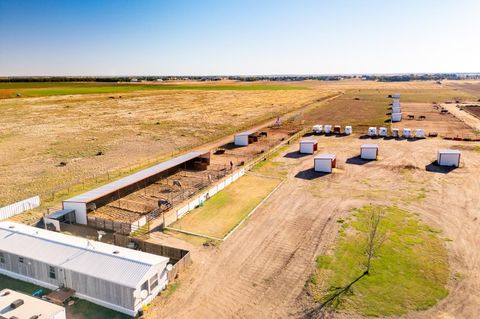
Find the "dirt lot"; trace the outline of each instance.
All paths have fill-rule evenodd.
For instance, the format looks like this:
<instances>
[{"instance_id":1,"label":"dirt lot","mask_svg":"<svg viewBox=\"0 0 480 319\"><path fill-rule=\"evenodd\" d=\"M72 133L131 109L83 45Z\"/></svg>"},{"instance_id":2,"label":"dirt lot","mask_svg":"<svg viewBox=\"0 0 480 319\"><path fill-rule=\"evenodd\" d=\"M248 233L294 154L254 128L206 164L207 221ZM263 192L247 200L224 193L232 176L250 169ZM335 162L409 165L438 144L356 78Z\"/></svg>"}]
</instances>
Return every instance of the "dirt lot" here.
<instances>
[{"instance_id":1,"label":"dirt lot","mask_svg":"<svg viewBox=\"0 0 480 319\"><path fill-rule=\"evenodd\" d=\"M394 123L391 127L400 129L407 128L414 130L418 128L424 129L425 133L436 132L439 136L462 137L471 137L475 136L474 132L471 127L463 122L452 113L443 114L440 107L434 107L434 105L430 103L401 103L402 117L402 121ZM408 119L408 115L413 115L415 119ZM419 119L420 116L425 116L424 120ZM441 104L444 106L453 104Z\"/></svg>"},{"instance_id":2,"label":"dirt lot","mask_svg":"<svg viewBox=\"0 0 480 319\"><path fill-rule=\"evenodd\" d=\"M317 305L313 304L303 286L315 267L315 256L326 253L332 247L339 225L336 220L349 214L351 208L370 203L393 205L417 213L426 224L442 230L449 253L451 276L449 283L450 295L432 309L407 315L408 318L474 318L479 316L480 290L480 254L476 248L480 243L479 221L480 213L480 199L477 195L480 190L480 153L473 148L478 144L431 139L417 141L376 139L380 149L379 161L366 163L356 160L360 145L367 142L356 137L320 137L320 153L337 153L338 168L333 175L320 175L312 172L313 156L296 158L281 156L294 152L298 146L294 145L277 159L277 165L291 166L287 180L245 224L218 248L206 247L193 247L194 266L181 280L180 288L166 298L159 297L148 313L149 318L184 318L310 318ZM440 171L431 163L435 161L437 148L457 147L462 149L462 167L452 171ZM356 315L333 314L333 317L346 318Z\"/></svg>"}]
</instances>

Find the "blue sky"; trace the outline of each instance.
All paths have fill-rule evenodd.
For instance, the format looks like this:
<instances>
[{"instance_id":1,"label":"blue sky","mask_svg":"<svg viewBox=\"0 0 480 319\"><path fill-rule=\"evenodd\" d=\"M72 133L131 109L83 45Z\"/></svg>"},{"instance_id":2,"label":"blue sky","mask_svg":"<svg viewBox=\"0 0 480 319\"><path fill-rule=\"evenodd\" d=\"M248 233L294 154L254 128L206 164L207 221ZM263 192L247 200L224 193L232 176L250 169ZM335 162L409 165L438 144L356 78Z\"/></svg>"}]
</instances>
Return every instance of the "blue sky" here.
<instances>
[{"instance_id":1,"label":"blue sky","mask_svg":"<svg viewBox=\"0 0 480 319\"><path fill-rule=\"evenodd\" d=\"M276 0L199 0L195 1L75 0L0 0L0 75L179 75L320 74L439 72L480 72L480 0L328 0Z\"/></svg>"}]
</instances>

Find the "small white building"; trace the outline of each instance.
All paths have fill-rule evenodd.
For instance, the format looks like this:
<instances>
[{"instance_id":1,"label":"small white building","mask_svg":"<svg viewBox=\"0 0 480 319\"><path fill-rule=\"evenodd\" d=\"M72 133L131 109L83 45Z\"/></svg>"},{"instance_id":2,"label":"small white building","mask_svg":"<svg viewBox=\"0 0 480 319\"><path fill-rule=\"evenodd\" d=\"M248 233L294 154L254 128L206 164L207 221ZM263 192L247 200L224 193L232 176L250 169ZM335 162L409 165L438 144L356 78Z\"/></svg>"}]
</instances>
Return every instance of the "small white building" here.
<instances>
[{"instance_id":1,"label":"small white building","mask_svg":"<svg viewBox=\"0 0 480 319\"><path fill-rule=\"evenodd\" d=\"M392 137L399 137L399 129L395 128L392 128Z\"/></svg>"},{"instance_id":2,"label":"small white building","mask_svg":"<svg viewBox=\"0 0 480 319\"><path fill-rule=\"evenodd\" d=\"M235 134L234 139L234 145L239 146L248 146L249 144L249 138L250 132L241 132L237 134Z\"/></svg>"},{"instance_id":3,"label":"small white building","mask_svg":"<svg viewBox=\"0 0 480 319\"><path fill-rule=\"evenodd\" d=\"M392 107L392 114L395 113L401 113L401 109L398 105L398 107Z\"/></svg>"},{"instance_id":4,"label":"small white building","mask_svg":"<svg viewBox=\"0 0 480 319\"><path fill-rule=\"evenodd\" d=\"M334 167L335 169L336 165L336 155L332 154L323 154L316 156L314 159L314 171L317 172L321 172L332 173Z\"/></svg>"},{"instance_id":5,"label":"small white building","mask_svg":"<svg viewBox=\"0 0 480 319\"><path fill-rule=\"evenodd\" d=\"M347 135L351 135L353 132L352 126L345 126L345 134Z\"/></svg>"},{"instance_id":6,"label":"small white building","mask_svg":"<svg viewBox=\"0 0 480 319\"><path fill-rule=\"evenodd\" d=\"M416 129L415 133L415 137L418 138L425 138L425 133L423 129Z\"/></svg>"},{"instance_id":7,"label":"small white building","mask_svg":"<svg viewBox=\"0 0 480 319\"><path fill-rule=\"evenodd\" d=\"M65 308L38 298L9 289L4 289L0 291L0 318L10 318L27 319L31 318L52 319L66 319L66 313Z\"/></svg>"},{"instance_id":8,"label":"small white building","mask_svg":"<svg viewBox=\"0 0 480 319\"><path fill-rule=\"evenodd\" d=\"M369 127L368 132L368 136L373 137L377 136L377 128L375 127Z\"/></svg>"},{"instance_id":9,"label":"small white building","mask_svg":"<svg viewBox=\"0 0 480 319\"><path fill-rule=\"evenodd\" d=\"M412 136L411 129L409 128L404 128L403 130L403 134L402 134L404 138L411 138Z\"/></svg>"},{"instance_id":10,"label":"small white building","mask_svg":"<svg viewBox=\"0 0 480 319\"><path fill-rule=\"evenodd\" d=\"M361 145L360 155L361 159L370 160L376 160L378 156L378 154L379 146L376 144L365 144Z\"/></svg>"},{"instance_id":11,"label":"small white building","mask_svg":"<svg viewBox=\"0 0 480 319\"><path fill-rule=\"evenodd\" d=\"M398 94L394 94L390 95L392 96L392 98L396 99L400 99L400 97L401 95L397 93Z\"/></svg>"},{"instance_id":12,"label":"small white building","mask_svg":"<svg viewBox=\"0 0 480 319\"><path fill-rule=\"evenodd\" d=\"M323 130L323 125L317 125L319 124L315 125L312 128L313 133L316 134L321 134Z\"/></svg>"},{"instance_id":13,"label":"small white building","mask_svg":"<svg viewBox=\"0 0 480 319\"><path fill-rule=\"evenodd\" d=\"M400 100L398 99L394 99L392 102L392 107L400 107Z\"/></svg>"},{"instance_id":14,"label":"small white building","mask_svg":"<svg viewBox=\"0 0 480 319\"><path fill-rule=\"evenodd\" d=\"M388 134L387 128L383 127L380 127L379 130L379 136L384 137L386 137Z\"/></svg>"},{"instance_id":15,"label":"small white building","mask_svg":"<svg viewBox=\"0 0 480 319\"><path fill-rule=\"evenodd\" d=\"M324 125L324 130L325 134L330 134L332 131L332 125Z\"/></svg>"},{"instance_id":16,"label":"small white building","mask_svg":"<svg viewBox=\"0 0 480 319\"><path fill-rule=\"evenodd\" d=\"M440 149L442 150L438 150L437 157L437 161L438 165L445 166L455 167L459 167L460 163L461 152L458 150Z\"/></svg>"},{"instance_id":17,"label":"small white building","mask_svg":"<svg viewBox=\"0 0 480 319\"><path fill-rule=\"evenodd\" d=\"M315 140L301 140L299 144L299 152L302 154L314 154L316 150L317 152L318 146L318 142Z\"/></svg>"},{"instance_id":18,"label":"small white building","mask_svg":"<svg viewBox=\"0 0 480 319\"><path fill-rule=\"evenodd\" d=\"M392 112L391 117L392 122L400 122L402 119L402 113L393 113Z\"/></svg>"}]
</instances>

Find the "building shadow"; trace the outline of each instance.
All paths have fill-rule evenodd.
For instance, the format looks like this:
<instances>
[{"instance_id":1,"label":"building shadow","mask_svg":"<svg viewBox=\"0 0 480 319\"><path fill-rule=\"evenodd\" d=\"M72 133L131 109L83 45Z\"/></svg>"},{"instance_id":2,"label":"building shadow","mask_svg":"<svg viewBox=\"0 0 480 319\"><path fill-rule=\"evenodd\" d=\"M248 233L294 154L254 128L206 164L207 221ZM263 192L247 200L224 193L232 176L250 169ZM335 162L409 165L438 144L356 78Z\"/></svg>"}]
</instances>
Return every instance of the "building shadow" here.
<instances>
[{"instance_id":1,"label":"building shadow","mask_svg":"<svg viewBox=\"0 0 480 319\"><path fill-rule=\"evenodd\" d=\"M301 137L308 137L320 135L321 134L317 134L313 132L308 132L302 135L304 136Z\"/></svg>"},{"instance_id":2,"label":"building shadow","mask_svg":"<svg viewBox=\"0 0 480 319\"><path fill-rule=\"evenodd\" d=\"M347 164L358 165L364 165L374 160L367 160L363 159L359 156L353 156L355 157L348 158L346 161Z\"/></svg>"},{"instance_id":3,"label":"building shadow","mask_svg":"<svg viewBox=\"0 0 480 319\"><path fill-rule=\"evenodd\" d=\"M361 139L368 139L371 137L366 134L364 135L362 135L358 138Z\"/></svg>"},{"instance_id":4,"label":"building shadow","mask_svg":"<svg viewBox=\"0 0 480 319\"><path fill-rule=\"evenodd\" d=\"M307 180L311 180L323 177L331 174L332 173L318 172L314 171L313 167L299 172L295 175L295 179L296 178Z\"/></svg>"},{"instance_id":5,"label":"building shadow","mask_svg":"<svg viewBox=\"0 0 480 319\"><path fill-rule=\"evenodd\" d=\"M436 173L447 174L456 169L458 168L454 166L439 166L436 160L431 163L425 166L426 171Z\"/></svg>"},{"instance_id":6,"label":"building shadow","mask_svg":"<svg viewBox=\"0 0 480 319\"><path fill-rule=\"evenodd\" d=\"M307 154L301 153L298 151L292 151L294 152L290 152L284 155L285 158L291 158L296 159L306 157L311 155L313 154Z\"/></svg>"}]
</instances>

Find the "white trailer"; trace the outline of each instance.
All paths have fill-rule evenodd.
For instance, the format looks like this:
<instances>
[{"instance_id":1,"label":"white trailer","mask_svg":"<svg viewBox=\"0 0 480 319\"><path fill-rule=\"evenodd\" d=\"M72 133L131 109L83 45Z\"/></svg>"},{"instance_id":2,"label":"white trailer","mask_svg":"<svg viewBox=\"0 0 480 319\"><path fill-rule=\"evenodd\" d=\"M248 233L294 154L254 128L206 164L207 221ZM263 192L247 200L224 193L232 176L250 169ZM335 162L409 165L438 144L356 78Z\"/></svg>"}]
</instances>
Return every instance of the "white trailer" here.
<instances>
[{"instance_id":1,"label":"white trailer","mask_svg":"<svg viewBox=\"0 0 480 319\"><path fill-rule=\"evenodd\" d=\"M316 134L321 134L323 130L323 125L317 125L319 124L315 125L312 128L313 133Z\"/></svg>"},{"instance_id":2,"label":"white trailer","mask_svg":"<svg viewBox=\"0 0 480 319\"><path fill-rule=\"evenodd\" d=\"M393 113L392 112L391 117L392 122L400 122L402 119L402 113Z\"/></svg>"},{"instance_id":3,"label":"white trailer","mask_svg":"<svg viewBox=\"0 0 480 319\"><path fill-rule=\"evenodd\" d=\"M384 137L386 137L388 133L387 128L383 127L380 127L379 130L379 136Z\"/></svg>"},{"instance_id":4,"label":"white trailer","mask_svg":"<svg viewBox=\"0 0 480 319\"><path fill-rule=\"evenodd\" d=\"M353 133L352 126L345 126L345 134L347 135L351 135Z\"/></svg>"},{"instance_id":5,"label":"white trailer","mask_svg":"<svg viewBox=\"0 0 480 319\"><path fill-rule=\"evenodd\" d=\"M334 167L335 169L336 165L336 155L332 154L323 154L316 156L314 159L314 171L317 172L321 172L332 173Z\"/></svg>"},{"instance_id":6,"label":"white trailer","mask_svg":"<svg viewBox=\"0 0 480 319\"><path fill-rule=\"evenodd\" d=\"M421 139L425 138L425 133L423 129L416 129L415 133L415 137L418 138L423 138Z\"/></svg>"},{"instance_id":7,"label":"white trailer","mask_svg":"<svg viewBox=\"0 0 480 319\"><path fill-rule=\"evenodd\" d=\"M460 163L461 152L459 150L455 150L441 149L442 150L438 150L437 157L437 161L438 165L445 166L455 167L459 167Z\"/></svg>"},{"instance_id":8,"label":"white trailer","mask_svg":"<svg viewBox=\"0 0 480 319\"><path fill-rule=\"evenodd\" d=\"M378 152L379 148L377 144L365 144L361 145L360 155L361 159L370 160L376 160L378 156Z\"/></svg>"},{"instance_id":9,"label":"white trailer","mask_svg":"<svg viewBox=\"0 0 480 319\"><path fill-rule=\"evenodd\" d=\"M317 152L318 146L318 142L315 140L301 140L299 144L299 152L302 154L314 154L316 150Z\"/></svg>"}]
</instances>

